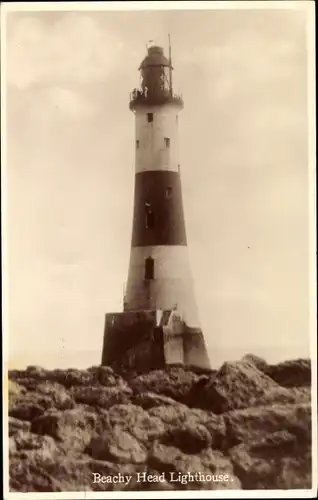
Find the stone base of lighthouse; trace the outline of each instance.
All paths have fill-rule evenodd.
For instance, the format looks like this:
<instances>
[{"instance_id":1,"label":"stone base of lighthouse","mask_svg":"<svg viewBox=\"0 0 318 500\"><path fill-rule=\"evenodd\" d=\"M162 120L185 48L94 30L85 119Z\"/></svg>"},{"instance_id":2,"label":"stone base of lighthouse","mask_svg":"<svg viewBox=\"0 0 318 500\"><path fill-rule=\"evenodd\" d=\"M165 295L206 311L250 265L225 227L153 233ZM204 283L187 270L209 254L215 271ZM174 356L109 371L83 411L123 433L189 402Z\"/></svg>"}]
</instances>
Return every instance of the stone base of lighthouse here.
<instances>
[{"instance_id":1,"label":"stone base of lighthouse","mask_svg":"<svg viewBox=\"0 0 318 500\"><path fill-rule=\"evenodd\" d=\"M176 310L140 310L106 314L102 360L102 364L121 370L131 370L139 372L145 372L166 367L170 365L181 365L199 371L210 370L209 360L201 329L187 326Z\"/></svg>"}]
</instances>

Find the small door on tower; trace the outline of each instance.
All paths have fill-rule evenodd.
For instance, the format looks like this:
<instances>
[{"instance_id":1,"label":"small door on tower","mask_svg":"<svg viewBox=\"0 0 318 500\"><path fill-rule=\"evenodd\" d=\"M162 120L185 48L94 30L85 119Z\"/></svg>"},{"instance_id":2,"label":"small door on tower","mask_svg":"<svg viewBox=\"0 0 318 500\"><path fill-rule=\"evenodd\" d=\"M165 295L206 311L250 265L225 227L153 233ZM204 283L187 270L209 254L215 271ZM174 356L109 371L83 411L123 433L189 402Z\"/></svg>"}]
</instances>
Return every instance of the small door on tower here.
<instances>
[{"instance_id":1,"label":"small door on tower","mask_svg":"<svg viewBox=\"0 0 318 500\"><path fill-rule=\"evenodd\" d=\"M145 258L145 280L153 280L154 278L154 259L150 257L149 256L146 260Z\"/></svg>"}]
</instances>

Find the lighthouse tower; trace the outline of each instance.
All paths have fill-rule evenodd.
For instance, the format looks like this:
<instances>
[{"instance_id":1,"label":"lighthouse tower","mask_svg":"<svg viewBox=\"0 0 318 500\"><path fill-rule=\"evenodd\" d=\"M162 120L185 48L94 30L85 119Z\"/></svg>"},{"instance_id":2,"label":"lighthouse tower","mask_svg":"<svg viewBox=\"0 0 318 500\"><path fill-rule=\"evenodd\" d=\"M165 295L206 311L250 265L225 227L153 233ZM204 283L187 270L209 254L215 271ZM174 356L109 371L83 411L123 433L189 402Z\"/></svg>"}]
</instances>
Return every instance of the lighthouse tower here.
<instances>
[{"instance_id":1,"label":"lighthouse tower","mask_svg":"<svg viewBox=\"0 0 318 500\"><path fill-rule=\"evenodd\" d=\"M162 47L148 46L147 55L140 64L141 86L132 92L129 106L135 117L135 175L133 225L127 285L124 300L124 312L106 316L106 321L102 364L111 364L120 360L120 364L154 365L181 364L199 368L210 368L199 319L189 259L183 205L180 168L178 153L178 118L183 106L183 99L173 91L172 76L171 48L169 42L169 59L165 56Z\"/></svg>"}]
</instances>

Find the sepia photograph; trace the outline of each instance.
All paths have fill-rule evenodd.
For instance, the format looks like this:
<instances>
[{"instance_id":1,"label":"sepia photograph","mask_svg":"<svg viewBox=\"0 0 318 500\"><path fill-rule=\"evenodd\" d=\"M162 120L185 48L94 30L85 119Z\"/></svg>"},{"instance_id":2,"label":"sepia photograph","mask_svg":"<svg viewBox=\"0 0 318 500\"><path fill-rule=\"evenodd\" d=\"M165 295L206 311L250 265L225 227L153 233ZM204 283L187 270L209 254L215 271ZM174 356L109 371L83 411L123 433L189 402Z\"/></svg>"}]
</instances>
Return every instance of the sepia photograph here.
<instances>
[{"instance_id":1,"label":"sepia photograph","mask_svg":"<svg viewBox=\"0 0 318 500\"><path fill-rule=\"evenodd\" d=\"M191 498L311 497L317 493L317 383L315 85L314 1L154 2L4 2L1 7L1 171L3 382L4 487L6 499Z\"/></svg>"}]
</instances>

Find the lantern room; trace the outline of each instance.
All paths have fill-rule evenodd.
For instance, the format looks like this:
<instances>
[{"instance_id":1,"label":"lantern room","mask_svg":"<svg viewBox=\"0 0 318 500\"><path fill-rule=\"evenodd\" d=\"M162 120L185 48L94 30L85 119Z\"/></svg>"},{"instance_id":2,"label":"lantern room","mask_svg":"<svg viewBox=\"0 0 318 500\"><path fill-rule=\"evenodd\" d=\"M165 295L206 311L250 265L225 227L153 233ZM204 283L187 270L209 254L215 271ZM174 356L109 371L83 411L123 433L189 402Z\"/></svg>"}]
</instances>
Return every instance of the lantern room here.
<instances>
[{"instance_id":1,"label":"lantern room","mask_svg":"<svg viewBox=\"0 0 318 500\"><path fill-rule=\"evenodd\" d=\"M139 68L141 75L141 86L142 90L147 92L152 95L170 94L170 74L172 69L171 64L165 56L162 48L157 46L148 47L148 53L142 62Z\"/></svg>"},{"instance_id":2,"label":"lantern room","mask_svg":"<svg viewBox=\"0 0 318 500\"><path fill-rule=\"evenodd\" d=\"M168 102L176 104L181 107L183 107L182 97L174 94L172 86L172 73L171 52L169 55L169 59L165 56L162 48L156 45L153 45L147 48L147 54L141 63L139 67L141 82L139 89L134 89L130 97L130 109L134 110L141 105L160 105Z\"/></svg>"}]
</instances>

